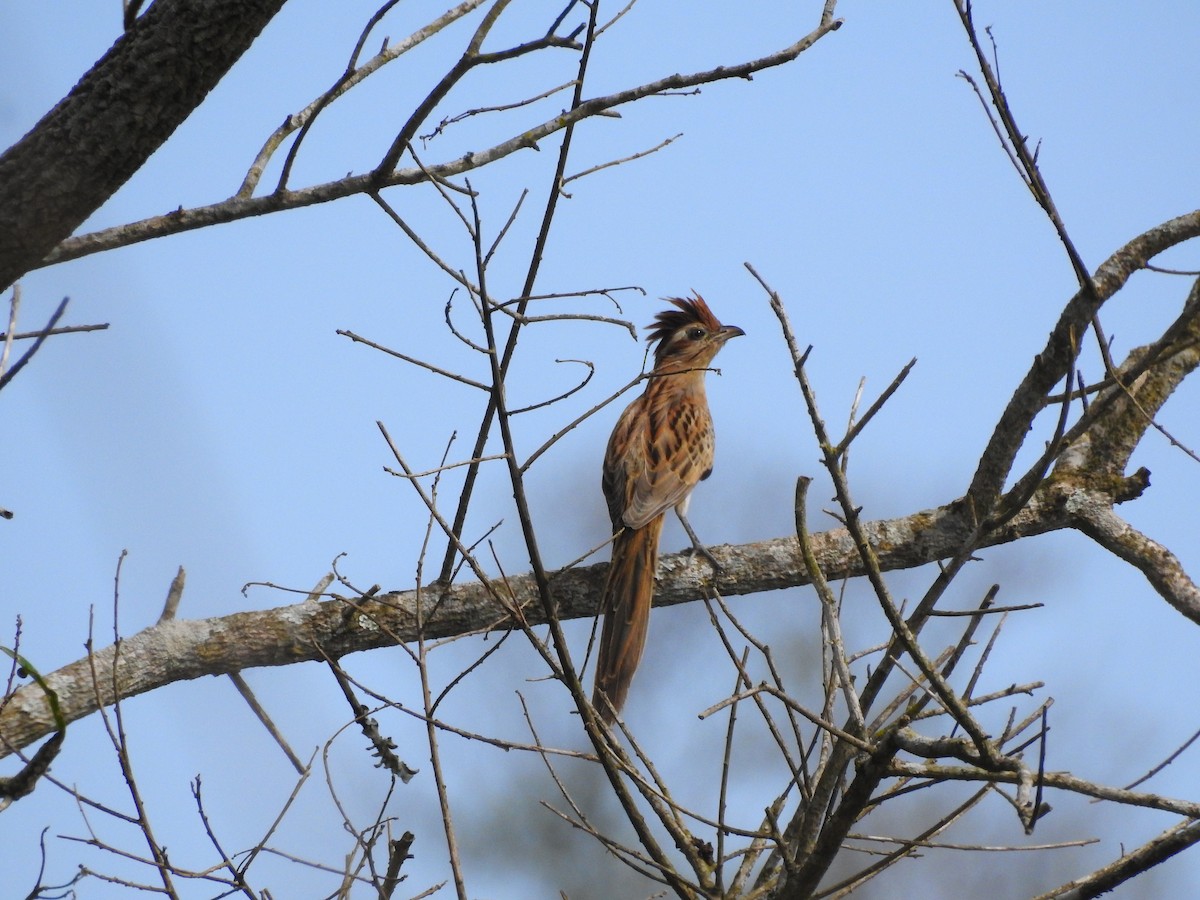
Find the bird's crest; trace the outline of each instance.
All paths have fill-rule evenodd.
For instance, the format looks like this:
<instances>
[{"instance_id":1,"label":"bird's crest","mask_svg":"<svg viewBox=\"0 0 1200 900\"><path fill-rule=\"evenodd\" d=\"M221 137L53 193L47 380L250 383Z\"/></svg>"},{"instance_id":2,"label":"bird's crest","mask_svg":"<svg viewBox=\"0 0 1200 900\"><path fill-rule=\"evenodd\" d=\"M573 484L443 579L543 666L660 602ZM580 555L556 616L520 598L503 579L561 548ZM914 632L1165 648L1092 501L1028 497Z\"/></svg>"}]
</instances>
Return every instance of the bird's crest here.
<instances>
[{"instance_id":1,"label":"bird's crest","mask_svg":"<svg viewBox=\"0 0 1200 900\"><path fill-rule=\"evenodd\" d=\"M647 337L648 342L659 341L658 345L655 349L656 360L662 356L672 337L683 327L692 324L700 325L710 332L719 331L723 326L709 308L702 296L694 292L692 298L664 298L676 308L667 310L657 314Z\"/></svg>"}]
</instances>

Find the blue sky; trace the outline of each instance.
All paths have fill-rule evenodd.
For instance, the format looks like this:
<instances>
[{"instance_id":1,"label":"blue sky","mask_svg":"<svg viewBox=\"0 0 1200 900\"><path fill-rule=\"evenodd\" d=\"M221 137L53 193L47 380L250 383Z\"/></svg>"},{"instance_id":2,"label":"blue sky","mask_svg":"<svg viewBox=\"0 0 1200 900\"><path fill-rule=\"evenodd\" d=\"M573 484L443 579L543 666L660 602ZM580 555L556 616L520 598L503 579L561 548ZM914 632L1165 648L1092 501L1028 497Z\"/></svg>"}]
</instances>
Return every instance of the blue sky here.
<instances>
[{"instance_id":1,"label":"blue sky","mask_svg":"<svg viewBox=\"0 0 1200 900\"><path fill-rule=\"evenodd\" d=\"M960 69L975 67L952 4L843 3L844 26L790 65L684 97L655 98L579 128L572 172L684 135L664 151L573 183L556 224L538 286L544 292L639 284L648 295L620 295L624 317L644 326L666 296L700 290L720 317L748 332L724 351L708 390L719 437L716 471L693 498L690 519L709 543L754 541L790 533L794 477L815 476L814 507L829 496L777 324L743 263L749 260L785 297L827 419L842 423L861 377L871 398L915 355L919 365L852 454L851 482L870 519L932 507L962 494L999 412L1075 286L1065 252L1007 161ZM478 377L483 363L447 334L442 314L452 286L368 199L353 199L159 240L28 274L20 327L34 329L68 295L70 323L110 322L109 331L52 340L0 398L1 504L17 516L0 524L0 643L22 616L22 651L45 671L80 657L92 607L99 641L110 640L114 568L123 549L120 625L126 635L154 622L177 566L189 571L181 615L194 618L294 603L296 596L246 582L309 588L342 552L341 570L359 586L411 587L426 520L414 494L381 469L391 461L374 423L382 419L416 469L433 467L454 430L466 455L483 396L338 337L341 328ZM976 19L994 27L1004 84L1072 237L1091 268L1141 231L1196 207L1200 9L1191 4L979 3ZM1071 533L990 551L961 580L953 602L965 606L998 580L1003 601L1047 604L1008 623L988 673L992 686L1040 678L1055 701L1050 765L1121 785L1140 775L1200 727L1189 685L1197 678L1197 632L1129 569ZM206 102L83 231L228 197L269 131L335 80L372 3L293 0ZM207 679L128 702L125 713L140 766L173 852L206 858L186 783L199 771L233 847L263 828L290 790L291 773L225 679ZM599 49L589 94L766 54L814 27L818 3L642 3ZM703 610L697 605L656 613L646 660L629 705L630 720L680 780L708 786L717 732L691 715L719 697ZM62 3L0 11L0 142L7 147L34 124L118 36L117 5ZM314 128L294 171L296 185L367 171L468 35L456 27L350 95ZM637 374L643 349L613 326L555 322L527 332L508 392L520 404L562 391L578 373L553 358L593 359L598 374L583 395L517 423L524 450ZM616 408L574 430L532 470L529 488L549 565L565 563L602 539L608 525L599 488L599 463ZM478 848L509 806L533 817L554 788L537 768L451 741L447 749L475 871L472 896L521 896L522 876ZM515 638L451 709L470 727L524 739L515 690L530 694L553 741L580 747L578 726ZM494 235L526 186L532 195L489 276L497 295L518 292L556 144L472 175L487 230ZM1200 468L1152 434L1133 458L1153 471L1151 491L1121 512L1200 572L1195 532ZM1053 886L1173 824L1165 815L1100 816L1088 805L1062 799L1036 840L1096 833L1101 846L1013 862ZM303 756L344 725L348 711L325 672L311 664L246 675ZM1140 272L1102 314L1117 357L1158 334L1182 306L1187 280ZM37 831L85 833L70 799L45 784L0 822L0 865L32 883ZM737 599L738 614L794 652L797 679L814 678L816 610L810 591ZM524 96L572 77L574 54L564 51L473 77L437 114ZM411 725L392 721L403 755L424 772L401 802L418 828L410 894L445 875L421 736ZM122 803L118 771L95 720L73 725L55 773L88 793ZM475 537L500 520L494 546L508 573L527 569L503 471L487 469L469 529ZM386 195L455 266L470 265L470 246L434 192L420 187ZM318 775L283 846L335 860L345 848ZM363 816L383 784L349 733L334 746L336 785ZM398 649L346 661L365 682L416 699L413 669ZM422 146L426 162L450 158L516 126L479 116ZM1187 854L1130 889L1168 896L1200 877L1200 864ZM1186 384L1167 405L1161 422L1195 448L1197 387ZM517 0L496 37L523 41L544 27L546 4ZM1194 798L1200 766L1186 754L1149 789ZM996 842L1019 841L1016 818L998 803L974 824ZM382 33L405 35L438 9L429 2L399 6ZM864 609L847 627L866 644L880 626L867 595L852 592ZM310 874L278 866L276 895L303 895ZM485 648L468 640L443 652L442 678ZM897 574L896 596L918 595L932 575ZM69 873L80 848L55 842L49 860ZM752 813L764 788L747 775L736 794ZM556 98L504 122L537 122L563 104ZM1195 248L1182 247L1159 262L1195 270ZM604 301L577 301L569 311L613 314ZM671 523L663 549L682 548L687 538ZM82 896L108 896L92 882Z\"/></svg>"}]
</instances>

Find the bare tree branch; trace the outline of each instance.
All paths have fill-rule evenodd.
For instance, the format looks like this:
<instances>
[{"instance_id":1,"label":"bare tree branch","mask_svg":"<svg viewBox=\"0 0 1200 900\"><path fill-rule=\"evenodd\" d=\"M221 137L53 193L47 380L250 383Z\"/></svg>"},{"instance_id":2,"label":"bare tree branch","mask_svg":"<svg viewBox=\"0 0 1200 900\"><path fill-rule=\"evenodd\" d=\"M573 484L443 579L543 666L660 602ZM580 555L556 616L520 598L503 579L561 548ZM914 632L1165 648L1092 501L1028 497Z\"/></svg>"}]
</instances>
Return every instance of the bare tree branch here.
<instances>
[{"instance_id":1,"label":"bare tree branch","mask_svg":"<svg viewBox=\"0 0 1200 900\"><path fill-rule=\"evenodd\" d=\"M1166 249L1200 235L1200 209L1166 222L1142 234L1117 251L1098 268L1092 280L1096 292L1080 291L1067 304L1054 327L1043 350L1035 356L1033 363L1004 410L980 459L967 495L982 515L987 513L995 502L1010 471L1018 449L1022 446L1034 419L1043 407L1045 396L1061 381L1069 375L1078 342L1089 326L1100 305L1118 292L1133 273Z\"/></svg>"},{"instance_id":2,"label":"bare tree branch","mask_svg":"<svg viewBox=\"0 0 1200 900\"><path fill-rule=\"evenodd\" d=\"M233 197L217 203L188 210L181 209L147 219L63 240L57 247L52 246L11 277L16 278L25 271L156 238L251 217L333 201L385 187L423 183L431 177L447 178L473 171L523 149L536 148L539 142L571 125L628 103L668 91L735 78L747 78L759 71L789 63L827 34L840 28L841 19L829 19L789 47L755 60L684 75L676 74L626 90L587 100L568 110L495 145L440 164L352 176L302 189L277 192L261 197ZM7 270L0 266L0 277ZM0 261L4 251L0 244Z\"/></svg>"},{"instance_id":3,"label":"bare tree branch","mask_svg":"<svg viewBox=\"0 0 1200 900\"><path fill-rule=\"evenodd\" d=\"M418 638L417 605L430 608L432 587L426 587L419 597L412 591L382 594L364 600L338 599L199 620L169 619L122 641L122 696L132 696L177 681L257 667L326 659ZM531 626L545 621L532 575L509 576L503 584L472 582L445 587L436 601L436 614L426 617L421 625L427 638L502 631L513 627L509 612L496 604L493 591L502 590ZM877 551L880 568L885 571L915 567L942 559L956 550L972 527L960 501L902 518L862 523L863 530ZM722 568L721 589L725 595L741 595L809 584L795 536L756 543L710 548ZM1053 481L1036 495L1027 508L987 540L986 547L1077 525L1072 500L1080 497L1078 488ZM16 691L0 714L0 739L7 744L0 757L47 734L53 725L39 687L30 685ZM607 563L548 574L561 620L594 615ZM690 602L704 596L711 569L685 552L662 558L655 606ZM860 576L864 568L848 532L840 528L810 536L814 558L828 580ZM47 683L57 693L67 723L97 710L86 658L46 676ZM103 704L112 703L111 679L102 675L113 666L112 647L94 652L94 664L103 677L97 689Z\"/></svg>"}]
</instances>

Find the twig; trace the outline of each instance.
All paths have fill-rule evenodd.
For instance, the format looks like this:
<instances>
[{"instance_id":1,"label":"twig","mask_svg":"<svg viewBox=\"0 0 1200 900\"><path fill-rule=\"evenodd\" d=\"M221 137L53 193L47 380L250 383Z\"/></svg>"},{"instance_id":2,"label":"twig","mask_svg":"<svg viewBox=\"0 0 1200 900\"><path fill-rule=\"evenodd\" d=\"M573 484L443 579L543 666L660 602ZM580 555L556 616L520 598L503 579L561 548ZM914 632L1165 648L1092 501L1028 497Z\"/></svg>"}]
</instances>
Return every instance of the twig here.
<instances>
[{"instance_id":1,"label":"twig","mask_svg":"<svg viewBox=\"0 0 1200 900\"><path fill-rule=\"evenodd\" d=\"M1200 729L1191 735L1186 741L1159 763L1137 779L1125 786L1125 790L1130 790L1147 781L1171 764L1195 742L1200 736Z\"/></svg>"},{"instance_id":2,"label":"twig","mask_svg":"<svg viewBox=\"0 0 1200 900\"><path fill-rule=\"evenodd\" d=\"M7 361L8 351L14 338L6 337L0 363L0 389L4 388L33 357L42 346L47 336L54 333L56 324L65 312L70 298L65 296L57 307L31 347L6 371L3 366ZM10 310L10 319L6 335L13 335L16 313L19 302L19 292L15 284Z\"/></svg>"},{"instance_id":3,"label":"twig","mask_svg":"<svg viewBox=\"0 0 1200 900\"><path fill-rule=\"evenodd\" d=\"M360 343L412 364L428 370L454 381L485 391L490 390L488 386L459 374L434 365L391 349L344 329L337 329L336 334L347 337L356 343Z\"/></svg>"},{"instance_id":4,"label":"twig","mask_svg":"<svg viewBox=\"0 0 1200 900\"><path fill-rule=\"evenodd\" d=\"M443 118L434 130L418 137L424 146L444 132L447 127L477 115L495 112L502 112L525 107L547 98L559 92L574 86L575 81L569 81L544 91L531 97L511 103L473 108L449 117Z\"/></svg>"},{"instance_id":5,"label":"twig","mask_svg":"<svg viewBox=\"0 0 1200 900\"><path fill-rule=\"evenodd\" d=\"M562 187L570 182L602 170L620 165L652 154L668 146L683 135L679 133L662 141L653 147L627 156L590 167L575 174L565 177L562 181ZM565 196L571 197L570 193Z\"/></svg>"},{"instance_id":6,"label":"twig","mask_svg":"<svg viewBox=\"0 0 1200 900\"><path fill-rule=\"evenodd\" d=\"M848 450L850 445L887 401L898 389L916 364L917 360L913 358L906 364L884 392L877 399L860 419L852 425L835 449L835 453L840 456L844 455Z\"/></svg>"},{"instance_id":7,"label":"twig","mask_svg":"<svg viewBox=\"0 0 1200 900\"><path fill-rule=\"evenodd\" d=\"M229 677L240 694L252 711L281 749L298 774L304 774L305 766L292 749L269 715L257 700L252 690L239 672L230 673Z\"/></svg>"}]
</instances>

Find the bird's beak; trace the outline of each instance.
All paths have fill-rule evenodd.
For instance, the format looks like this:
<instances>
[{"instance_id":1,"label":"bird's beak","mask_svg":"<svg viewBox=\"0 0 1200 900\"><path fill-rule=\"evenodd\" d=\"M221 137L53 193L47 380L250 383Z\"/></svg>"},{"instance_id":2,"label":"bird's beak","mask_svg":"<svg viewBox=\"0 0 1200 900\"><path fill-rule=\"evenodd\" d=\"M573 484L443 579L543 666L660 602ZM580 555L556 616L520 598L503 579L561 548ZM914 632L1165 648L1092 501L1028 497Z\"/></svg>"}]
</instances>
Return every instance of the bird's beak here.
<instances>
[{"instance_id":1,"label":"bird's beak","mask_svg":"<svg viewBox=\"0 0 1200 900\"><path fill-rule=\"evenodd\" d=\"M745 332L739 326L727 325L721 328L717 335L722 343L734 337L740 336L744 336Z\"/></svg>"}]
</instances>

